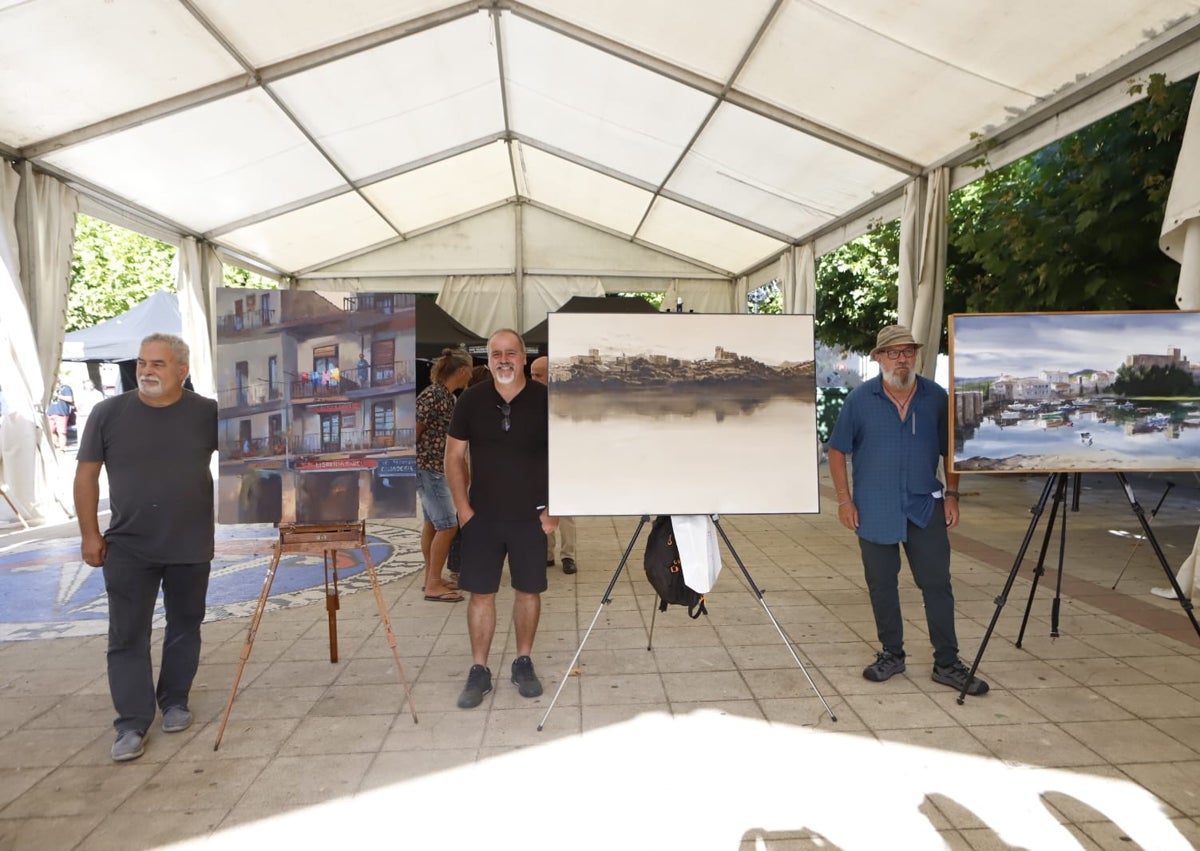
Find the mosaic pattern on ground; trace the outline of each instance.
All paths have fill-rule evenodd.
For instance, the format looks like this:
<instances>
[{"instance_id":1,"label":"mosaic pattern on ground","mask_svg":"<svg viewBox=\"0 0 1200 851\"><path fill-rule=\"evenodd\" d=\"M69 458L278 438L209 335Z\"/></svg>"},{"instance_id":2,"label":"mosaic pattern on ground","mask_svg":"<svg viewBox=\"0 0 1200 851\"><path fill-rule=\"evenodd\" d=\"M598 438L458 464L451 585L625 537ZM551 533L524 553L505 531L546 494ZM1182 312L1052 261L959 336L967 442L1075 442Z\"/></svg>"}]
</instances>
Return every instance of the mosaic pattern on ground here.
<instances>
[{"instance_id":1,"label":"mosaic pattern on ground","mask_svg":"<svg viewBox=\"0 0 1200 851\"><path fill-rule=\"evenodd\" d=\"M0 553L0 641L106 635L108 611L102 571L84 564L79 557L79 538L75 536L23 543ZM279 536L277 529L268 524L217 527L216 548L209 588L207 621L252 615ZM381 583L395 581L423 568L418 531L384 521L373 521L368 524L368 549ZM323 601L325 594L324 558L318 554L288 554L280 558L265 611ZM338 591L342 596L371 588L359 548L338 550ZM161 595L153 626L163 627Z\"/></svg>"}]
</instances>

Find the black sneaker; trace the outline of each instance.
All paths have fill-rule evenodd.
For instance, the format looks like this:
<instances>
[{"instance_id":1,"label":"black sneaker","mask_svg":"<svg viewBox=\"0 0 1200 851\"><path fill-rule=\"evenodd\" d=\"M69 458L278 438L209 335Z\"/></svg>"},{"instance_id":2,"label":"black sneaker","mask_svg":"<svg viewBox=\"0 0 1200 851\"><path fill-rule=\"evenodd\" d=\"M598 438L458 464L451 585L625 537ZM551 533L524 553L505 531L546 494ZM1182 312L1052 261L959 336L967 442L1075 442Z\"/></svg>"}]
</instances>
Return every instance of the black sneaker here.
<instances>
[{"instance_id":1,"label":"black sneaker","mask_svg":"<svg viewBox=\"0 0 1200 851\"><path fill-rule=\"evenodd\" d=\"M458 708L464 709L473 708L481 704L484 696L492 690L492 678L490 669L480 664L476 664L471 667L468 675L467 682L457 701Z\"/></svg>"},{"instance_id":2,"label":"black sneaker","mask_svg":"<svg viewBox=\"0 0 1200 851\"><path fill-rule=\"evenodd\" d=\"M543 688L535 672L531 658L527 656L520 656L513 660L511 681L518 686L518 691L522 697L531 698L542 695Z\"/></svg>"},{"instance_id":3,"label":"black sneaker","mask_svg":"<svg viewBox=\"0 0 1200 851\"><path fill-rule=\"evenodd\" d=\"M574 559L569 557L564 557L562 560L562 570L564 574L575 574L577 571L577 567Z\"/></svg>"},{"instance_id":4,"label":"black sneaker","mask_svg":"<svg viewBox=\"0 0 1200 851\"><path fill-rule=\"evenodd\" d=\"M877 654L875 661L863 669L863 677L868 680L876 682L882 682L897 674L904 672L906 668L904 655L898 655L885 650Z\"/></svg>"},{"instance_id":5,"label":"black sneaker","mask_svg":"<svg viewBox=\"0 0 1200 851\"><path fill-rule=\"evenodd\" d=\"M961 693L965 689L966 694L978 696L989 692L989 684L978 677L971 677L968 669L959 659L952 664L948 666L934 666L932 674L933 681L953 688Z\"/></svg>"}]
</instances>

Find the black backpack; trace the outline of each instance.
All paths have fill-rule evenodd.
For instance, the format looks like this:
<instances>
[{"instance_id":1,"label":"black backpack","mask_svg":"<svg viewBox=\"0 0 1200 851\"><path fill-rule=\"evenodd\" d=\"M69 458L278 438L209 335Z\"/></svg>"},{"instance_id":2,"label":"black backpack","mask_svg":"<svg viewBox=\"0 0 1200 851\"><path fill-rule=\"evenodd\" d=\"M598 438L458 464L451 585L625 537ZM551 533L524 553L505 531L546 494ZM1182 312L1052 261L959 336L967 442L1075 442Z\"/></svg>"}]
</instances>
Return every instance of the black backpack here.
<instances>
[{"instance_id":1,"label":"black backpack","mask_svg":"<svg viewBox=\"0 0 1200 851\"><path fill-rule=\"evenodd\" d=\"M648 537L644 559L644 567L648 580L659 596L659 611L665 612L670 604L687 606L689 616L694 619L707 614L704 596L685 585L678 547L674 538L670 515L659 515L654 521Z\"/></svg>"}]
</instances>

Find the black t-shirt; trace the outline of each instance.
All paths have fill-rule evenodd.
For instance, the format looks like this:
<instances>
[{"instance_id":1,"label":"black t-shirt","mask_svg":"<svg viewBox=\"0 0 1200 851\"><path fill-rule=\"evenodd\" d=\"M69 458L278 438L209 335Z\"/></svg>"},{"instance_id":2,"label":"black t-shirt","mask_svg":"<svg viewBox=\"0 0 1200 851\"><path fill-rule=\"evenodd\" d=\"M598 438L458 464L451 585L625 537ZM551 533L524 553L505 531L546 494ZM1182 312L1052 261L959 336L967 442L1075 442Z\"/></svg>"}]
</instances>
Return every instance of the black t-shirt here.
<instances>
[{"instance_id":1,"label":"black t-shirt","mask_svg":"<svg viewBox=\"0 0 1200 851\"><path fill-rule=\"evenodd\" d=\"M136 389L98 403L90 414L77 453L78 461L103 463L108 476L111 516L104 538L146 560L161 563L195 563L211 561L214 551L213 483L209 467L212 453L217 449L217 403L185 389L180 400L166 407L153 407L142 402Z\"/></svg>"},{"instance_id":2,"label":"black t-shirt","mask_svg":"<svg viewBox=\"0 0 1200 851\"><path fill-rule=\"evenodd\" d=\"M546 386L528 380L525 386L509 405L509 430L503 428L504 415L499 408L505 403L492 382L483 382L465 390L456 405L448 432L449 436L469 443L471 478L469 497L472 509L481 516L504 519L528 519L539 514L539 506L546 506L548 491L548 398Z\"/></svg>"}]
</instances>

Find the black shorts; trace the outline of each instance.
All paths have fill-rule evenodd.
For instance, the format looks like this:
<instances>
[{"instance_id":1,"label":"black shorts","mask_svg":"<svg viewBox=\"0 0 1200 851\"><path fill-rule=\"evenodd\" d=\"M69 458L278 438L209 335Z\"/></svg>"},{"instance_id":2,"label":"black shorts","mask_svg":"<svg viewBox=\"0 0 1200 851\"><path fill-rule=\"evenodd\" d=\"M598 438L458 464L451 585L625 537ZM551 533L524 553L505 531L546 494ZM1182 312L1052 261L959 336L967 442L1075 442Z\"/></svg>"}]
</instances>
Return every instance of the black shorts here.
<instances>
[{"instance_id":1,"label":"black shorts","mask_svg":"<svg viewBox=\"0 0 1200 851\"><path fill-rule=\"evenodd\" d=\"M470 593L493 594L499 590L505 555L508 559L511 586L518 591L529 593L541 593L547 589L546 556L546 536L537 517L527 520L507 520L481 517L477 514L460 528L462 559L459 581L459 588Z\"/></svg>"}]
</instances>

